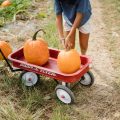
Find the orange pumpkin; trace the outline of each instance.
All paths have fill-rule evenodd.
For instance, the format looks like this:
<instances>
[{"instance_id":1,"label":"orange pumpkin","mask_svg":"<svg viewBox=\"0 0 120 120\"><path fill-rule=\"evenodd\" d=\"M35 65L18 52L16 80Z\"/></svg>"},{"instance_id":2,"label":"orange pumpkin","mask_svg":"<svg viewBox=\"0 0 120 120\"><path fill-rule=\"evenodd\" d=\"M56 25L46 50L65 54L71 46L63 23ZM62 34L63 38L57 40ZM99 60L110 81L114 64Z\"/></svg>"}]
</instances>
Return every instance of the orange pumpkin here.
<instances>
[{"instance_id":1,"label":"orange pumpkin","mask_svg":"<svg viewBox=\"0 0 120 120\"><path fill-rule=\"evenodd\" d=\"M80 60L80 56L78 52L74 49L72 49L68 51L61 51L58 56L57 61L58 68L59 68L61 72L69 74L72 73L76 72L79 68L80 70L81 61Z\"/></svg>"},{"instance_id":2,"label":"orange pumpkin","mask_svg":"<svg viewBox=\"0 0 120 120\"><path fill-rule=\"evenodd\" d=\"M10 0L7 0L3 1L1 5L2 7L6 7L11 5L11 1Z\"/></svg>"},{"instance_id":3,"label":"orange pumpkin","mask_svg":"<svg viewBox=\"0 0 120 120\"><path fill-rule=\"evenodd\" d=\"M41 32L41 29L37 31L34 35L32 40L27 40L24 45L24 50L23 48L24 52L23 50L25 59L28 63L39 65L44 65L48 60L49 56L49 52L48 45L43 38L40 38L36 39L37 34L40 30Z\"/></svg>"},{"instance_id":4,"label":"orange pumpkin","mask_svg":"<svg viewBox=\"0 0 120 120\"><path fill-rule=\"evenodd\" d=\"M0 41L0 48L2 51L5 57L7 58L10 53L12 52L12 48L11 48L10 44L4 41ZM0 52L0 60L3 60L3 57Z\"/></svg>"}]
</instances>

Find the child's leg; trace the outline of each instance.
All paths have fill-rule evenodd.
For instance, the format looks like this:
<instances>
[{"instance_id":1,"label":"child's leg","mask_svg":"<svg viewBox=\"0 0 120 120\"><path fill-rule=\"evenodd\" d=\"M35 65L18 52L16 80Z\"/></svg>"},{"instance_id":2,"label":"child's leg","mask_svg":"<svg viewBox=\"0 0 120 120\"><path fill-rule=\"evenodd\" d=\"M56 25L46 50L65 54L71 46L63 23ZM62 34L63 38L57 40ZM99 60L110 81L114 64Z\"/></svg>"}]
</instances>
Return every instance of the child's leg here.
<instances>
[{"instance_id":1,"label":"child's leg","mask_svg":"<svg viewBox=\"0 0 120 120\"><path fill-rule=\"evenodd\" d=\"M81 54L85 55L87 51L88 47L88 44L90 32L90 24L89 19L84 25L79 28L79 43L81 50Z\"/></svg>"},{"instance_id":2,"label":"child's leg","mask_svg":"<svg viewBox=\"0 0 120 120\"><path fill-rule=\"evenodd\" d=\"M81 50L81 54L85 55L87 51L88 47L89 34L85 34L81 32L79 32L79 42Z\"/></svg>"}]
</instances>

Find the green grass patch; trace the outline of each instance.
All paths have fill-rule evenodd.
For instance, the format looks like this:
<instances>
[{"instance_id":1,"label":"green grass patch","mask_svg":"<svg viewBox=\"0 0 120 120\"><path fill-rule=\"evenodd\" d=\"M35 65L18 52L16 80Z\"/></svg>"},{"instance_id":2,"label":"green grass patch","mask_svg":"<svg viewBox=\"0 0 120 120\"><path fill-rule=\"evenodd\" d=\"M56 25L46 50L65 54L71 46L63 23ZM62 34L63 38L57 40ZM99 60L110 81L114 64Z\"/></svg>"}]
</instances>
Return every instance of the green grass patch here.
<instances>
[{"instance_id":1,"label":"green grass patch","mask_svg":"<svg viewBox=\"0 0 120 120\"><path fill-rule=\"evenodd\" d=\"M47 18L47 14L44 12L39 12L36 17L38 19L40 19Z\"/></svg>"},{"instance_id":2,"label":"green grass patch","mask_svg":"<svg viewBox=\"0 0 120 120\"><path fill-rule=\"evenodd\" d=\"M26 11L27 9L27 7L28 9L31 4L31 0L11 0L12 4L10 6L6 7L1 7L0 10L0 18L2 18L2 21L0 22L1 24L0 25L2 25L8 21L11 21L16 13L17 13L22 10L22 11ZM4 18L4 23L3 21Z\"/></svg>"},{"instance_id":3,"label":"green grass patch","mask_svg":"<svg viewBox=\"0 0 120 120\"><path fill-rule=\"evenodd\" d=\"M57 106L54 110L52 114L52 116L51 120L70 120L69 114L68 114L65 112L69 109L68 108L67 106L62 107L64 106Z\"/></svg>"},{"instance_id":4,"label":"green grass patch","mask_svg":"<svg viewBox=\"0 0 120 120\"><path fill-rule=\"evenodd\" d=\"M51 17L47 24L47 25L44 26L44 29L46 33L44 36L45 39L48 43L50 47L57 48L59 47L59 39L57 34L57 30L55 21L55 17L53 17L55 16Z\"/></svg>"}]
</instances>

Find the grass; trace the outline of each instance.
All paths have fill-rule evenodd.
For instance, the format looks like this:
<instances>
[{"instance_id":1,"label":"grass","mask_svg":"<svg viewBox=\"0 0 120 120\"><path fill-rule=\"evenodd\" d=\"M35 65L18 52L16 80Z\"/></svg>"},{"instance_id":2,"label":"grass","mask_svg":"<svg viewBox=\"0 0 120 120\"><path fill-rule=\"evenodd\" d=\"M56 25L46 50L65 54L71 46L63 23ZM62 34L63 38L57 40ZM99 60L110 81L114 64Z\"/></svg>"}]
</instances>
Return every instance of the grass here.
<instances>
[{"instance_id":1,"label":"grass","mask_svg":"<svg viewBox=\"0 0 120 120\"><path fill-rule=\"evenodd\" d=\"M54 109L51 120L70 120L69 114L68 116L65 112L66 112L66 109L70 109L66 106L67 107L58 106Z\"/></svg>"},{"instance_id":2,"label":"grass","mask_svg":"<svg viewBox=\"0 0 120 120\"><path fill-rule=\"evenodd\" d=\"M10 21L14 18L15 14L22 10L22 11L26 11L27 9L31 4L31 0L11 0L12 3L13 4L7 7L0 8L0 17L2 20L1 22L0 20L1 25L0 23L1 26L5 24L6 22Z\"/></svg>"},{"instance_id":3,"label":"grass","mask_svg":"<svg viewBox=\"0 0 120 120\"><path fill-rule=\"evenodd\" d=\"M1 78L0 83L0 119L5 120L36 120L43 119L47 117L51 118L51 120L58 120L57 118L59 118L59 120L69 120L68 118L69 118L67 114L66 113L65 109L69 109L64 106L61 106L61 102L59 105L59 100L58 102L54 94L54 89L56 85L56 84L53 80L43 77L42 76L41 84L35 87L28 88L21 84L21 83L18 78L19 78L19 76L15 74L16 75L10 76L6 75ZM47 97L45 96L50 96L50 100L45 98ZM46 115L49 114L50 114L50 116Z\"/></svg>"},{"instance_id":4,"label":"grass","mask_svg":"<svg viewBox=\"0 0 120 120\"><path fill-rule=\"evenodd\" d=\"M15 105L11 102L9 102L5 105L1 105L0 110L0 119L3 120L33 120L33 117L30 113L28 109L22 109L20 108L16 110L15 107Z\"/></svg>"},{"instance_id":5,"label":"grass","mask_svg":"<svg viewBox=\"0 0 120 120\"><path fill-rule=\"evenodd\" d=\"M41 12L37 14L36 19L42 19L47 17L47 14L45 12Z\"/></svg>"},{"instance_id":6,"label":"grass","mask_svg":"<svg viewBox=\"0 0 120 120\"><path fill-rule=\"evenodd\" d=\"M59 42L58 38L57 31L55 23L55 17L53 16L50 20L50 22L45 26L44 27L46 34L44 35L45 41L46 39L50 47L57 48L59 47Z\"/></svg>"}]
</instances>

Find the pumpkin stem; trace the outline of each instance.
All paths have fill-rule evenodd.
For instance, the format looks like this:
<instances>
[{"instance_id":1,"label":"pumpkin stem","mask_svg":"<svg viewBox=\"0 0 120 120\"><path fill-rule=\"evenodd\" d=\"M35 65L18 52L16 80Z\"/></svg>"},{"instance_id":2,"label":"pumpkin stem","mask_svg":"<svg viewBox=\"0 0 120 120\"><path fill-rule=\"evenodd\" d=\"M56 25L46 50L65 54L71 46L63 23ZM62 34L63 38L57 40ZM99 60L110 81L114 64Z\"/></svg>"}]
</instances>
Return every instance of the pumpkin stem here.
<instances>
[{"instance_id":1,"label":"pumpkin stem","mask_svg":"<svg viewBox=\"0 0 120 120\"><path fill-rule=\"evenodd\" d=\"M36 39L38 32L43 31L41 32L45 33L46 32L42 29L39 29L38 31L37 30L33 36L33 40L37 40Z\"/></svg>"}]
</instances>

